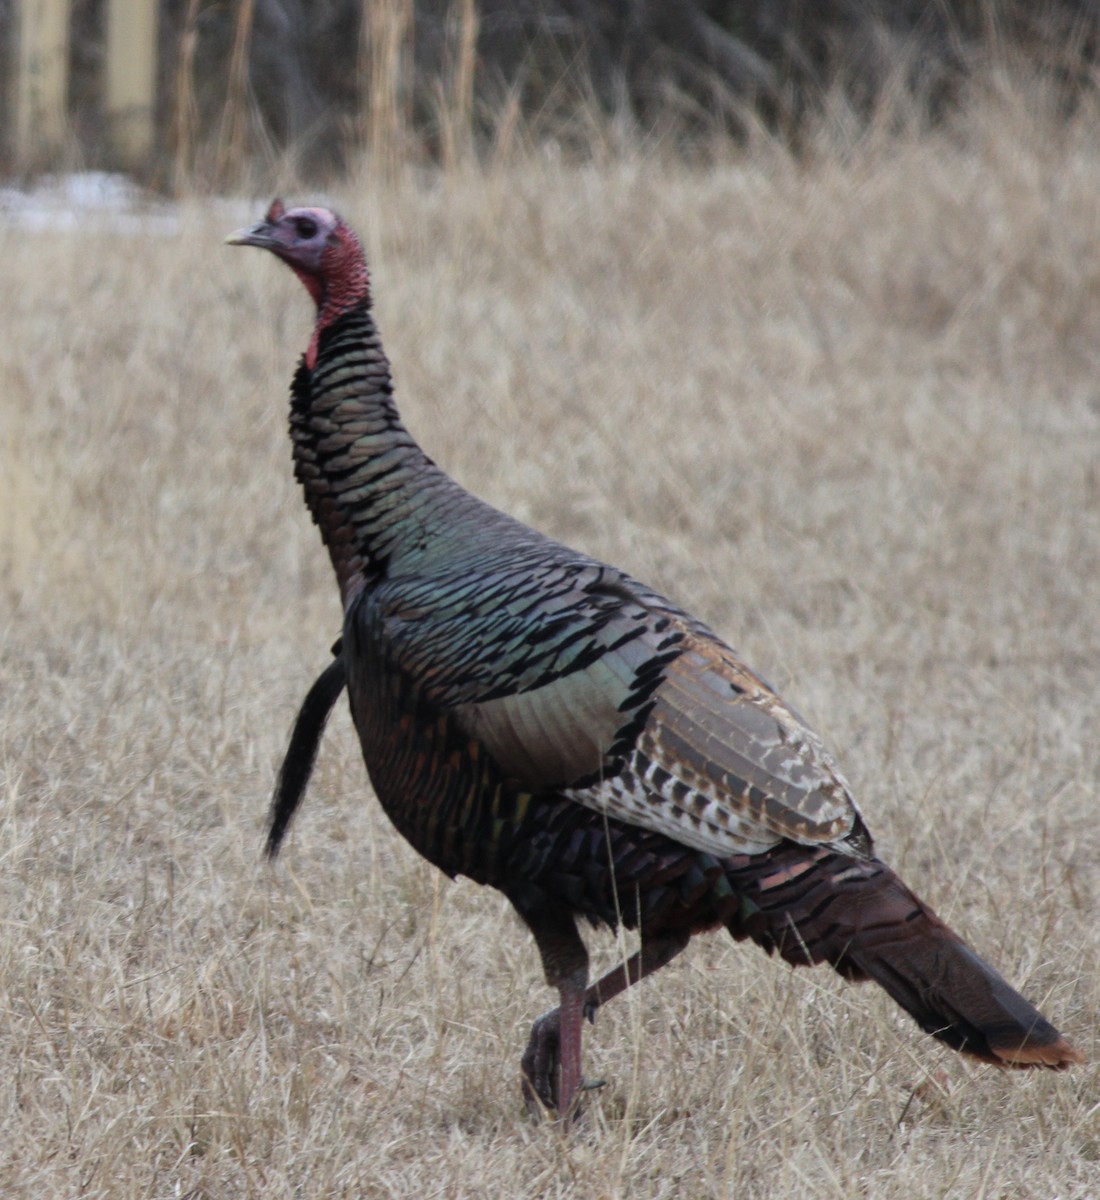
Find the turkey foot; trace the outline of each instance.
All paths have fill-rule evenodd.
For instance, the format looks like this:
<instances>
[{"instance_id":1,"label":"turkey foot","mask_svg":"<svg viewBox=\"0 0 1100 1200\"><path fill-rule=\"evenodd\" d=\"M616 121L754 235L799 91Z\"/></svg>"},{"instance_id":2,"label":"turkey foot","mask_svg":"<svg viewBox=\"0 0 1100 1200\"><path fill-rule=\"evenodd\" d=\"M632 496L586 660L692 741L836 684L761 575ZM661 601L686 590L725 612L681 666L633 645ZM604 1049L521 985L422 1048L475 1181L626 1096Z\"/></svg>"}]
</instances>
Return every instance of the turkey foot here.
<instances>
[{"instance_id":1,"label":"turkey foot","mask_svg":"<svg viewBox=\"0 0 1100 1200\"><path fill-rule=\"evenodd\" d=\"M540 1116L545 1112L556 1113L569 1124L580 1116L579 1097L581 1092L605 1087L605 1080L579 1080L567 1108L559 1111L559 1078L561 1066L561 1009L555 1008L544 1013L535 1020L521 1063L522 1088L525 1107L534 1116ZM584 1005L584 1014L593 1023L596 1007L594 1003Z\"/></svg>"},{"instance_id":2,"label":"turkey foot","mask_svg":"<svg viewBox=\"0 0 1100 1200\"><path fill-rule=\"evenodd\" d=\"M558 1078L560 1062L560 1010L555 1008L541 1015L534 1021L528 1043L521 1062L522 1087L525 1106L532 1115L539 1115L544 1111L556 1112L558 1100Z\"/></svg>"}]
</instances>

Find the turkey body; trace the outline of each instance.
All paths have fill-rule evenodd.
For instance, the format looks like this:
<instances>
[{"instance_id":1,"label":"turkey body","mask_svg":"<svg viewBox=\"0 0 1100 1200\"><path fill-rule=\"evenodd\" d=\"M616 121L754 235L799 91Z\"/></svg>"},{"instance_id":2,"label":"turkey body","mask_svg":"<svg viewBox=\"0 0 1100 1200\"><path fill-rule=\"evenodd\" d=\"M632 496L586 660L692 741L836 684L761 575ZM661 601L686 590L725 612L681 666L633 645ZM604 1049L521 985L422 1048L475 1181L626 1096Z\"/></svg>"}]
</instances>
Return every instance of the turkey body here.
<instances>
[{"instance_id":1,"label":"turkey body","mask_svg":"<svg viewBox=\"0 0 1100 1200\"><path fill-rule=\"evenodd\" d=\"M862 853L871 843L837 769L823 747L706 626L627 574L558 543L482 502L413 450L402 467L391 461L388 473L416 478L409 498L391 481L383 503L356 514L366 528L377 522L370 561L349 586L341 653L352 714L374 791L395 826L425 858L444 871L499 888L525 913L548 907L652 935L663 928L704 928L728 919L737 902L714 855L765 850L803 825L817 843L830 833ZM295 389L293 435L305 479L341 478L343 448L313 410L336 408L340 391L357 394L369 368L370 327L351 313L323 333L316 372L301 371ZM761 832L759 819L710 802L706 786L747 797L758 775L753 803L774 808L774 833ZM674 776L660 747L643 748L647 734L673 740L672 715L680 726ZM633 811L646 808L661 829L627 823ZM770 794L783 785L783 804Z\"/></svg>"},{"instance_id":2,"label":"turkey body","mask_svg":"<svg viewBox=\"0 0 1100 1200\"><path fill-rule=\"evenodd\" d=\"M292 387L291 427L296 473L331 556L344 604L344 629L334 660L307 697L279 783L268 842L274 852L303 793L324 719L345 685L372 786L392 822L418 852L450 876L463 875L504 892L535 936L548 982L559 990L560 1006L536 1021L522 1066L527 1100L571 1116L583 1085L580 1063L581 1018L674 957L696 932L722 926L797 965L827 962L848 978L876 980L928 1031L956 1049L999 1065L1063 1067L1081 1058L1063 1037L874 856L872 839L836 762L803 720L700 621L623 572L559 544L475 498L433 464L404 427L393 402L391 375L374 325L365 260L355 235L328 209L284 209L277 201L263 221L232 239L273 250L298 272L318 304L318 325ZM641 947L629 961L592 984L576 919L640 930Z\"/></svg>"}]
</instances>

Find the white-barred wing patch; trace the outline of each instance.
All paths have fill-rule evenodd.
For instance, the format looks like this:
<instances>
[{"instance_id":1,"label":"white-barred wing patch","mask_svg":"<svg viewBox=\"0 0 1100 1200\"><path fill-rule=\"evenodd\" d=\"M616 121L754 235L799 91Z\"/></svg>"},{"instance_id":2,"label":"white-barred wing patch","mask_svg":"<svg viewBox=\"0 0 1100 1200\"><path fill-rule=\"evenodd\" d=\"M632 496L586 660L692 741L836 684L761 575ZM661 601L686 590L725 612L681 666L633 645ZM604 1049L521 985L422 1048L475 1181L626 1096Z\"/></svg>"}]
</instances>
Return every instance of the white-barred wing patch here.
<instances>
[{"instance_id":1,"label":"white-barred wing patch","mask_svg":"<svg viewBox=\"0 0 1100 1200\"><path fill-rule=\"evenodd\" d=\"M575 800L615 818L661 832L686 845L722 856L762 853L784 838L808 844L840 844L860 821L847 783L822 743L774 693L744 669L727 647L700 639L669 665L642 730L616 772L565 793Z\"/></svg>"}]
</instances>

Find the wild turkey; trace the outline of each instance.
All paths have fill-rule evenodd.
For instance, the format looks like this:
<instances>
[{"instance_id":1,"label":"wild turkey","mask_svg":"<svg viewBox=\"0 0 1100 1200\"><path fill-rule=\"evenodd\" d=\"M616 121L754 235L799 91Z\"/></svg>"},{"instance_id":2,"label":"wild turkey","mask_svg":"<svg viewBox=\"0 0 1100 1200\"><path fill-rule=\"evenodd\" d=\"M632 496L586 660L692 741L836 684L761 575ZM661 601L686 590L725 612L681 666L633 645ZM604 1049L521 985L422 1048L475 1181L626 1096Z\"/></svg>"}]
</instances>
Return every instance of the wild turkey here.
<instances>
[{"instance_id":1,"label":"wild turkey","mask_svg":"<svg viewBox=\"0 0 1100 1200\"><path fill-rule=\"evenodd\" d=\"M303 792L326 716L345 685L371 781L390 820L419 852L451 877L461 874L503 891L532 932L560 1006L536 1020L522 1062L525 1098L570 1118L581 1090L581 1021L628 986L669 962L697 932L722 926L797 965L827 962L849 980L874 979L927 1031L957 1050L1001 1066L1063 1068L1083 1058L1037 1011L976 955L873 854L872 838L833 758L806 724L707 627L627 574L550 540L471 495L435 466L405 429L394 403L390 369L373 322L368 267L358 238L339 216L321 207L286 208L276 199L263 220L227 240L270 250L295 270L318 307L315 329L292 385L290 422L295 472L335 567L345 613L342 641L302 707L273 805L268 848L274 854ZM592 984L576 919L639 930L641 947L629 961Z\"/></svg>"}]
</instances>

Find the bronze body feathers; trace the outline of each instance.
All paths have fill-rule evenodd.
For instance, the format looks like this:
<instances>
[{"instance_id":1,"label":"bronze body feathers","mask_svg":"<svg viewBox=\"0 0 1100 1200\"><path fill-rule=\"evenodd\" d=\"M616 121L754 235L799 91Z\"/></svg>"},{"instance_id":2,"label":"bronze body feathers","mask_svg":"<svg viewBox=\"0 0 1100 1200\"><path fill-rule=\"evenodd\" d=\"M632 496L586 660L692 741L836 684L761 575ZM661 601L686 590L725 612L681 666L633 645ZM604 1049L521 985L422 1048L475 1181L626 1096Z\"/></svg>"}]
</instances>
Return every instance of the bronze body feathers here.
<instances>
[{"instance_id":1,"label":"bronze body feathers","mask_svg":"<svg viewBox=\"0 0 1100 1200\"><path fill-rule=\"evenodd\" d=\"M834 759L802 719L710 630L644 584L527 528L464 491L425 456L397 416L389 368L373 322L365 262L355 235L328 209L284 209L277 202L264 220L230 239L271 249L302 277L318 305L318 325L293 386L291 418L296 473L332 558L346 612L342 641L303 705L277 788L268 847L274 853L303 793L326 716L345 686L374 790L395 825L421 854L450 875L463 874L503 891L532 931L561 1005L536 1021L522 1064L526 1099L571 1117L582 1089L581 1018L674 957L697 931L723 926L796 964L828 963L850 979L875 979L929 1032L960 1051L1000 1065L1065 1067L1081 1057L1048 1022L972 951L877 858L864 820ZM642 947L630 961L592 984L576 918L640 929Z\"/></svg>"}]
</instances>

